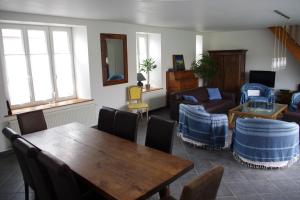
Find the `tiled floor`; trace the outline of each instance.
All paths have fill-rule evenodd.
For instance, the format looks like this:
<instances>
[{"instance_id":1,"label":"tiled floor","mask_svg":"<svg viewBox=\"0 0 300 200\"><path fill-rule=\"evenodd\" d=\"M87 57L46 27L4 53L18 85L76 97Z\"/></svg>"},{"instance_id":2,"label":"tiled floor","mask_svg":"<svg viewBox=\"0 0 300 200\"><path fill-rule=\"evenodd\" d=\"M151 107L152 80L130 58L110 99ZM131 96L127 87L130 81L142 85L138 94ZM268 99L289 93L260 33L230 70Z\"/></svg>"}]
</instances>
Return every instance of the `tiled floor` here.
<instances>
[{"instance_id":1,"label":"tiled floor","mask_svg":"<svg viewBox=\"0 0 300 200\"><path fill-rule=\"evenodd\" d=\"M300 199L300 162L298 162L288 169L276 170L270 170L252 169L237 162L229 151L210 151L197 148L183 142L177 137L175 137L173 150L173 154L193 161L195 165L194 169L187 174L180 178L171 185L171 192L175 197L179 198L183 185L201 174L216 164L220 164L224 166L225 170L221 185L219 189L217 200L234 200L239 199L244 200L249 199L258 200L263 199L278 200L276 199L285 200ZM14 154L0 157L0 200L11 200L24 199L24 191L22 177L16 160ZM138 143L143 144L145 139L146 125L145 121L140 123L138 137ZM153 114L155 114L168 117L166 110L162 110ZM154 195L151 199L158 199L158 195Z\"/></svg>"}]
</instances>

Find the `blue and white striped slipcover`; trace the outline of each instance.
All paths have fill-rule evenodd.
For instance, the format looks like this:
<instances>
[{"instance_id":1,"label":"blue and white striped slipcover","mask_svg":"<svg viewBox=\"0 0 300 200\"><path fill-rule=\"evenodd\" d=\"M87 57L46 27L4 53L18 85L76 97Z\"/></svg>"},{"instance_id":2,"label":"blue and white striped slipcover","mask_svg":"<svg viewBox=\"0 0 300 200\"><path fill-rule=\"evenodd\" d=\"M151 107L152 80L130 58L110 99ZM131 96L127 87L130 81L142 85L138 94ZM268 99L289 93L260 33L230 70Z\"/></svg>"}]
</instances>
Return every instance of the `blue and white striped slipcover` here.
<instances>
[{"instance_id":1,"label":"blue and white striped slipcover","mask_svg":"<svg viewBox=\"0 0 300 200\"><path fill-rule=\"evenodd\" d=\"M203 106L199 105L190 105L180 104L179 113L179 134L182 139L187 142L200 146L208 146L214 148L220 148L224 147L227 135L228 127L228 120L227 115L223 114L211 114L206 112Z\"/></svg>"},{"instance_id":2,"label":"blue and white striped slipcover","mask_svg":"<svg viewBox=\"0 0 300 200\"><path fill-rule=\"evenodd\" d=\"M249 166L257 167L278 168L288 166L292 164L298 160L299 154L299 127L296 123L286 122L278 120L251 118L243 119L239 117L236 121L236 125L233 131L232 146L233 152L237 159L251 165Z\"/></svg>"},{"instance_id":3,"label":"blue and white striped slipcover","mask_svg":"<svg viewBox=\"0 0 300 200\"><path fill-rule=\"evenodd\" d=\"M249 100L254 101L265 102L269 103L273 103L275 102L275 98L274 91L273 89L262 84L256 83L246 83L242 86L241 91L241 95L240 104L243 104L249 101ZM260 96L248 96L248 90L259 90L260 92Z\"/></svg>"},{"instance_id":4,"label":"blue and white striped slipcover","mask_svg":"<svg viewBox=\"0 0 300 200\"><path fill-rule=\"evenodd\" d=\"M296 92L298 93L294 93L292 96L291 101L289 106L289 110L293 112L295 112L297 109L298 105L300 102L300 92Z\"/></svg>"}]
</instances>

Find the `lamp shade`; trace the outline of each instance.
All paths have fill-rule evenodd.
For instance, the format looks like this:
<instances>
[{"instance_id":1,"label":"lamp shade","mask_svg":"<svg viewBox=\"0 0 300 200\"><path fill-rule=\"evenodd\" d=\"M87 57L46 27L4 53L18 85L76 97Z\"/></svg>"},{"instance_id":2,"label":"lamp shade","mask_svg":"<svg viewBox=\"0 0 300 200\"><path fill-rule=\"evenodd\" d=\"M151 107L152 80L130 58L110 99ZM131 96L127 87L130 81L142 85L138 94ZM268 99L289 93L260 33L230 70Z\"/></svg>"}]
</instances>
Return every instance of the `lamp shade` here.
<instances>
[{"instance_id":1,"label":"lamp shade","mask_svg":"<svg viewBox=\"0 0 300 200\"><path fill-rule=\"evenodd\" d=\"M137 81L142 81L146 80L142 73L137 73Z\"/></svg>"}]
</instances>

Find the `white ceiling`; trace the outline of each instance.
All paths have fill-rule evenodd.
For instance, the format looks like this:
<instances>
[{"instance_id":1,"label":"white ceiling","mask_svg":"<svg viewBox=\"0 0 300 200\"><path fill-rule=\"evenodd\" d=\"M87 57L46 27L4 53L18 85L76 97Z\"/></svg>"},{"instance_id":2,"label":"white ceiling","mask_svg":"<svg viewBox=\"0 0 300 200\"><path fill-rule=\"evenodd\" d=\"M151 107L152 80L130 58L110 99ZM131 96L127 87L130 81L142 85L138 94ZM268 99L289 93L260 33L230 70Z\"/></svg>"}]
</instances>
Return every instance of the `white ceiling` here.
<instances>
[{"instance_id":1,"label":"white ceiling","mask_svg":"<svg viewBox=\"0 0 300 200\"><path fill-rule=\"evenodd\" d=\"M262 28L277 24L284 21L282 17L280 17L272 11L276 9L281 11L291 17L289 24L300 24L300 0L0 0L0 10L39 14L80 18L91 19L97 19L147 25L177 28L200 31L215 30L238 30L258 28Z\"/></svg>"}]
</instances>

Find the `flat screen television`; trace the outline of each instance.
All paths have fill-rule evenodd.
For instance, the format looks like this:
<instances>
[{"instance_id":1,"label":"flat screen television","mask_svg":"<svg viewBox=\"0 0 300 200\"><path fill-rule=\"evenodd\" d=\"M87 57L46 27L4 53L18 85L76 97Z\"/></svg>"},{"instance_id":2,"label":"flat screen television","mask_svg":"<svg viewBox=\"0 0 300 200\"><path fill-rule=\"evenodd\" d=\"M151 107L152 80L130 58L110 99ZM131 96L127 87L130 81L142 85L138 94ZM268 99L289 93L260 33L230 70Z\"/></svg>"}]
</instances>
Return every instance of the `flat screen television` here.
<instances>
[{"instance_id":1,"label":"flat screen television","mask_svg":"<svg viewBox=\"0 0 300 200\"><path fill-rule=\"evenodd\" d=\"M270 87L274 88L275 84L275 72L271 71L258 71L252 70L254 71L250 71L249 80L250 83L259 83L267 86Z\"/></svg>"}]
</instances>

